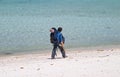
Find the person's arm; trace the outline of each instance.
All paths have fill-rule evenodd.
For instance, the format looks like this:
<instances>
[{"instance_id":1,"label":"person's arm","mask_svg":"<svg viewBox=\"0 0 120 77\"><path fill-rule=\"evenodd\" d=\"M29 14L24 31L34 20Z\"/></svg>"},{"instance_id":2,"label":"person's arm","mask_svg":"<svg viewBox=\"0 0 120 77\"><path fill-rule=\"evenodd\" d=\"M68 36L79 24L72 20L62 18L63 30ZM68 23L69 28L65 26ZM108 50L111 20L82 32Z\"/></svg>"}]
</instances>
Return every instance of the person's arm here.
<instances>
[{"instance_id":1,"label":"person's arm","mask_svg":"<svg viewBox=\"0 0 120 77\"><path fill-rule=\"evenodd\" d=\"M60 35L60 43L63 48L64 45L62 35L61 33Z\"/></svg>"},{"instance_id":2,"label":"person's arm","mask_svg":"<svg viewBox=\"0 0 120 77\"><path fill-rule=\"evenodd\" d=\"M53 33L50 33L50 42L53 43Z\"/></svg>"},{"instance_id":3,"label":"person's arm","mask_svg":"<svg viewBox=\"0 0 120 77\"><path fill-rule=\"evenodd\" d=\"M61 46L64 47L64 43L62 42L61 41Z\"/></svg>"},{"instance_id":4,"label":"person's arm","mask_svg":"<svg viewBox=\"0 0 120 77\"><path fill-rule=\"evenodd\" d=\"M52 41L52 37L51 39L52 35L50 32L50 42Z\"/></svg>"}]
</instances>

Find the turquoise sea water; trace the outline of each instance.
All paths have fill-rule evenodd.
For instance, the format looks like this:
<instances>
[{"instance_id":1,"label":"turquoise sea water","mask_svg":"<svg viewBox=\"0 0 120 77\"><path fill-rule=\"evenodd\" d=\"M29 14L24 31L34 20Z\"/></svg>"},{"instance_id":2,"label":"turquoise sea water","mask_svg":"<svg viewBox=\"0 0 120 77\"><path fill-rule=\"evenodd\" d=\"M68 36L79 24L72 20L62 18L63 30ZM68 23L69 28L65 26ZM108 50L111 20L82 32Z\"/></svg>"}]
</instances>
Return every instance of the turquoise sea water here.
<instances>
[{"instance_id":1,"label":"turquoise sea water","mask_svg":"<svg viewBox=\"0 0 120 77\"><path fill-rule=\"evenodd\" d=\"M114 45L120 45L120 0L0 0L0 54L5 53L27 52L34 51L39 50L37 51L48 50L52 48L52 46L49 41L49 30L51 27L55 27L62 26L63 28L63 33L66 38L66 48L70 48L87 47L95 46Z\"/></svg>"}]
</instances>

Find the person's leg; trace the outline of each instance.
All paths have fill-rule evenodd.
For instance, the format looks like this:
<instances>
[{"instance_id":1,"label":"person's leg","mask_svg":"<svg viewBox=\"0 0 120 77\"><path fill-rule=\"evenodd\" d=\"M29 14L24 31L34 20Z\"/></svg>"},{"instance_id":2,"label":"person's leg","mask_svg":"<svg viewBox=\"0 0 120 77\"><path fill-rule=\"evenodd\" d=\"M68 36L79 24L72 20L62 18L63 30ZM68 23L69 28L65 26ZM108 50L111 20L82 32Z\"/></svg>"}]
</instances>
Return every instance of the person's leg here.
<instances>
[{"instance_id":1,"label":"person's leg","mask_svg":"<svg viewBox=\"0 0 120 77\"><path fill-rule=\"evenodd\" d=\"M57 46L58 45L54 45L53 48L51 56L52 59L54 59L56 54Z\"/></svg>"},{"instance_id":2,"label":"person's leg","mask_svg":"<svg viewBox=\"0 0 120 77\"><path fill-rule=\"evenodd\" d=\"M62 46L58 46L62 54L62 57L65 58L66 56L66 54L64 48Z\"/></svg>"}]
</instances>

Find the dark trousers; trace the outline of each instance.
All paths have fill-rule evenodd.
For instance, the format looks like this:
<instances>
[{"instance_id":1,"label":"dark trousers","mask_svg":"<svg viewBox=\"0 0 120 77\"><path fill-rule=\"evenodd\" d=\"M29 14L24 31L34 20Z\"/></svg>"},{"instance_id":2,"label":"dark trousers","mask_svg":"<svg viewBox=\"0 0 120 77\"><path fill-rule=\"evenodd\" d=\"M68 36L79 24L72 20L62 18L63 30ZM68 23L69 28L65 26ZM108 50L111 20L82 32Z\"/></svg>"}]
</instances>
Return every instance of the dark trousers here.
<instances>
[{"instance_id":1,"label":"dark trousers","mask_svg":"<svg viewBox=\"0 0 120 77\"><path fill-rule=\"evenodd\" d=\"M58 47L60 50L63 58L67 57L66 56L65 51L63 47L58 45L53 45L53 48L51 58L55 58L56 52Z\"/></svg>"}]
</instances>

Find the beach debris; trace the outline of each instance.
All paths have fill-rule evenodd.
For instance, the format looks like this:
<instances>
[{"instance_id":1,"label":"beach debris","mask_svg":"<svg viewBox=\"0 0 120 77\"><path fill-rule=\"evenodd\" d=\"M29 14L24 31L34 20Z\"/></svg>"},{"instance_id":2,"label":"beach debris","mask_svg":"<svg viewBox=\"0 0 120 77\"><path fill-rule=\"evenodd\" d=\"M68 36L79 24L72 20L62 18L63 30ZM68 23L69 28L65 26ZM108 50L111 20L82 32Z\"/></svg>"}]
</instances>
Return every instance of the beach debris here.
<instances>
[{"instance_id":1,"label":"beach debris","mask_svg":"<svg viewBox=\"0 0 120 77\"><path fill-rule=\"evenodd\" d=\"M6 52L5 55L9 55L14 54L10 52Z\"/></svg>"},{"instance_id":2,"label":"beach debris","mask_svg":"<svg viewBox=\"0 0 120 77\"><path fill-rule=\"evenodd\" d=\"M24 69L24 67L20 67L20 69Z\"/></svg>"},{"instance_id":3,"label":"beach debris","mask_svg":"<svg viewBox=\"0 0 120 77\"><path fill-rule=\"evenodd\" d=\"M103 49L99 49L96 51L105 51Z\"/></svg>"},{"instance_id":4,"label":"beach debris","mask_svg":"<svg viewBox=\"0 0 120 77\"><path fill-rule=\"evenodd\" d=\"M39 69L41 68L37 68L37 71L41 70Z\"/></svg>"},{"instance_id":5,"label":"beach debris","mask_svg":"<svg viewBox=\"0 0 120 77\"><path fill-rule=\"evenodd\" d=\"M105 55L103 56L98 56L101 57L108 57L110 55Z\"/></svg>"},{"instance_id":6,"label":"beach debris","mask_svg":"<svg viewBox=\"0 0 120 77\"><path fill-rule=\"evenodd\" d=\"M113 49L110 50L113 51Z\"/></svg>"}]
</instances>

